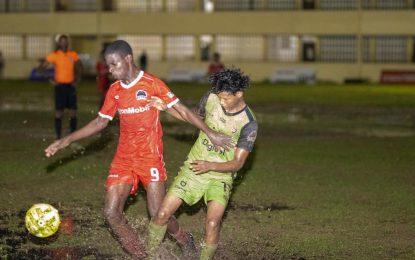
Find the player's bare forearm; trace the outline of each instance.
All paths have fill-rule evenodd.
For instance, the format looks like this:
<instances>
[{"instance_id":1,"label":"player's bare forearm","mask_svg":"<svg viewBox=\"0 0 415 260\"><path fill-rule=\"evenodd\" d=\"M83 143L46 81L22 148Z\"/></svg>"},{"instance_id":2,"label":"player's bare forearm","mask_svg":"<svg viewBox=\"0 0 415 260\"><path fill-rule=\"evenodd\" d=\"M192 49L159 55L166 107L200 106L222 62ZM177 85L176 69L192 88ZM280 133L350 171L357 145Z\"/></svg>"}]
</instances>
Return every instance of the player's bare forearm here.
<instances>
[{"instance_id":1,"label":"player's bare forearm","mask_svg":"<svg viewBox=\"0 0 415 260\"><path fill-rule=\"evenodd\" d=\"M173 108L167 108L169 109L164 110L172 116L182 121L186 121L185 122L187 121L182 117L180 113L178 112ZM191 109L195 114L197 116L202 120L204 119L196 113L196 109Z\"/></svg>"},{"instance_id":2,"label":"player's bare forearm","mask_svg":"<svg viewBox=\"0 0 415 260\"><path fill-rule=\"evenodd\" d=\"M177 110L173 108L169 108L165 110L166 112L177 119L182 121L186 121L181 115L180 113L176 111Z\"/></svg>"},{"instance_id":3,"label":"player's bare forearm","mask_svg":"<svg viewBox=\"0 0 415 260\"><path fill-rule=\"evenodd\" d=\"M188 122L193 125L207 134L211 133L212 131L194 112L181 103L180 102L173 106L171 110L175 110L178 115L185 121Z\"/></svg>"},{"instance_id":4,"label":"player's bare forearm","mask_svg":"<svg viewBox=\"0 0 415 260\"><path fill-rule=\"evenodd\" d=\"M191 163L191 169L197 174L202 174L211 171L227 173L231 173L239 171L243 166L244 165L249 154L249 151L243 149L237 148L235 152L234 159L230 161L224 162L213 162L200 160L196 160L192 162Z\"/></svg>"},{"instance_id":5,"label":"player's bare forearm","mask_svg":"<svg viewBox=\"0 0 415 260\"><path fill-rule=\"evenodd\" d=\"M97 116L97 117L82 128L65 137L66 138L71 142L69 143L79 140L93 135L99 132L105 128L108 124L109 120L108 119Z\"/></svg>"},{"instance_id":6,"label":"player's bare forearm","mask_svg":"<svg viewBox=\"0 0 415 260\"><path fill-rule=\"evenodd\" d=\"M153 96L149 101L149 105L161 111L165 111L166 112L177 119L182 121L187 122L187 121L174 107L168 108L166 104L160 98ZM197 116L196 110L197 109L193 109L193 111ZM203 120L203 118L199 116L200 119Z\"/></svg>"},{"instance_id":7,"label":"player's bare forearm","mask_svg":"<svg viewBox=\"0 0 415 260\"><path fill-rule=\"evenodd\" d=\"M99 132L103 129L108 125L109 120L99 116L93 120L87 124L87 125L80 129L63 138L56 141L50 145L45 149L45 153L47 157L53 156L56 152L66 147L73 142L84 138L90 136Z\"/></svg>"},{"instance_id":8,"label":"player's bare forearm","mask_svg":"<svg viewBox=\"0 0 415 260\"><path fill-rule=\"evenodd\" d=\"M180 115L183 119L196 127L205 133L209 138L214 145L222 147L227 150L233 147L233 143L232 142L231 137L228 136L217 132L210 129L200 117L194 112L179 102L175 105L173 107Z\"/></svg>"},{"instance_id":9,"label":"player's bare forearm","mask_svg":"<svg viewBox=\"0 0 415 260\"><path fill-rule=\"evenodd\" d=\"M242 166L233 161L223 162L221 162L223 163L206 161L197 160L191 163L191 169L197 174L202 174L211 171L226 173L230 173L237 172Z\"/></svg>"}]
</instances>

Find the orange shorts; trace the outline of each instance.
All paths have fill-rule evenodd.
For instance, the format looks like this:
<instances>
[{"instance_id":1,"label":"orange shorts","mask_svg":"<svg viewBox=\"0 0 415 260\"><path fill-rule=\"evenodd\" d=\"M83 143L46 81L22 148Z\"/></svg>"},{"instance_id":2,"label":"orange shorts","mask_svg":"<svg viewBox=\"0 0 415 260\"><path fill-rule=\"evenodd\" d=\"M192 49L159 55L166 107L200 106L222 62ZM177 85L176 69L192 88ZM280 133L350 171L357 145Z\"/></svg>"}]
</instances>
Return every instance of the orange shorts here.
<instances>
[{"instance_id":1,"label":"orange shorts","mask_svg":"<svg viewBox=\"0 0 415 260\"><path fill-rule=\"evenodd\" d=\"M137 192L140 181L145 187L151 182L164 182L167 180L167 176L163 161L150 165L146 165L140 164L140 166L132 167L121 167L112 165L108 176L106 182L106 189L113 185L122 184L131 184L132 186L130 194L134 194Z\"/></svg>"}]
</instances>

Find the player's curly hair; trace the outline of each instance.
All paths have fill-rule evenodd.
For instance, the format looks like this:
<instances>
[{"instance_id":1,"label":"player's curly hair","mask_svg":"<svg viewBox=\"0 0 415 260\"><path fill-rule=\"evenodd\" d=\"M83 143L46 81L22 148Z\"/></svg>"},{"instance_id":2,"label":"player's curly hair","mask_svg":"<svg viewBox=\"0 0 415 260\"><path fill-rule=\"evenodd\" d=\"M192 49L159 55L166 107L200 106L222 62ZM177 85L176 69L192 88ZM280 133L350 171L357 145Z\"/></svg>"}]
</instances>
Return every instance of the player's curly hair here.
<instances>
[{"instance_id":1,"label":"player's curly hair","mask_svg":"<svg viewBox=\"0 0 415 260\"><path fill-rule=\"evenodd\" d=\"M248 88L250 84L250 80L249 76L243 74L241 70L237 68L226 68L213 74L209 77L209 82L212 87L211 91L214 93L227 92L234 94L239 91L243 91Z\"/></svg>"},{"instance_id":2,"label":"player's curly hair","mask_svg":"<svg viewBox=\"0 0 415 260\"><path fill-rule=\"evenodd\" d=\"M123 57L127 56L128 55L133 55L133 52L131 47L126 41L122 40L117 40L107 45L109 46L106 46L104 56L111 54L116 53Z\"/></svg>"}]
</instances>

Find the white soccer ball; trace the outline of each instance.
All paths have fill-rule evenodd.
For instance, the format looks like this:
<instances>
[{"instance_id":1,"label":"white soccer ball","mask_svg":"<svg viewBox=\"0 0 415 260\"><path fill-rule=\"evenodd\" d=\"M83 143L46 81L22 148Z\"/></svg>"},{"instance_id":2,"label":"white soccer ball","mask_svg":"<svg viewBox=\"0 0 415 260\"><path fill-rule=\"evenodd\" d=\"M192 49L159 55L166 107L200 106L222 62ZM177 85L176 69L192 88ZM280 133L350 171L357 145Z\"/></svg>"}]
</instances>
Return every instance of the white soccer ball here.
<instances>
[{"instance_id":1,"label":"white soccer ball","mask_svg":"<svg viewBox=\"0 0 415 260\"><path fill-rule=\"evenodd\" d=\"M33 235L42 238L48 237L56 233L59 228L60 222L59 211L52 206L48 204L34 204L26 213L25 222L27 230Z\"/></svg>"}]
</instances>

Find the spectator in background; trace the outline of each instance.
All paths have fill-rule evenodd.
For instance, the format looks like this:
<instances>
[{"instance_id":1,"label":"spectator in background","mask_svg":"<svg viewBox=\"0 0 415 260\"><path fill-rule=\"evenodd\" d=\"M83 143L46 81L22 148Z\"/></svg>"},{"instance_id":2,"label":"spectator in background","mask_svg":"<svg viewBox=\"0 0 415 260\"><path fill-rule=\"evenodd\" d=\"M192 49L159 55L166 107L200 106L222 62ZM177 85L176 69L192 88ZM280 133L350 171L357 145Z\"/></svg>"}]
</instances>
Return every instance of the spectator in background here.
<instances>
[{"instance_id":1,"label":"spectator in background","mask_svg":"<svg viewBox=\"0 0 415 260\"><path fill-rule=\"evenodd\" d=\"M77 127L77 119L76 115L77 105L76 85L79 81L81 77L81 72L82 66L77 53L69 49L69 36L64 34L57 36L56 40L57 46L56 50L48 55L46 58L47 64L54 64L55 72L54 79L50 81L55 85L55 130L57 139L61 139L62 119L65 107L69 110L70 124L70 132L74 132Z\"/></svg>"},{"instance_id":2,"label":"spectator in background","mask_svg":"<svg viewBox=\"0 0 415 260\"><path fill-rule=\"evenodd\" d=\"M5 65L5 61L1 50L0 53L0 79L4 78L3 77L3 72Z\"/></svg>"},{"instance_id":3,"label":"spectator in background","mask_svg":"<svg viewBox=\"0 0 415 260\"><path fill-rule=\"evenodd\" d=\"M143 50L143 51L140 56L139 59L139 65L141 70L146 71L147 71L148 59L147 55L146 50Z\"/></svg>"},{"instance_id":4,"label":"spectator in background","mask_svg":"<svg viewBox=\"0 0 415 260\"><path fill-rule=\"evenodd\" d=\"M109 70L104 58L105 49L108 44L104 44L99 56L99 58L96 64L96 69L97 75L96 79L98 91L99 91L101 95L99 107L101 108L103 104L108 90L111 84L110 75Z\"/></svg>"},{"instance_id":5,"label":"spectator in background","mask_svg":"<svg viewBox=\"0 0 415 260\"><path fill-rule=\"evenodd\" d=\"M220 59L220 54L216 52L213 55L212 61L211 62L208 68L208 76L209 76L220 71L224 69L224 66Z\"/></svg>"}]
</instances>

